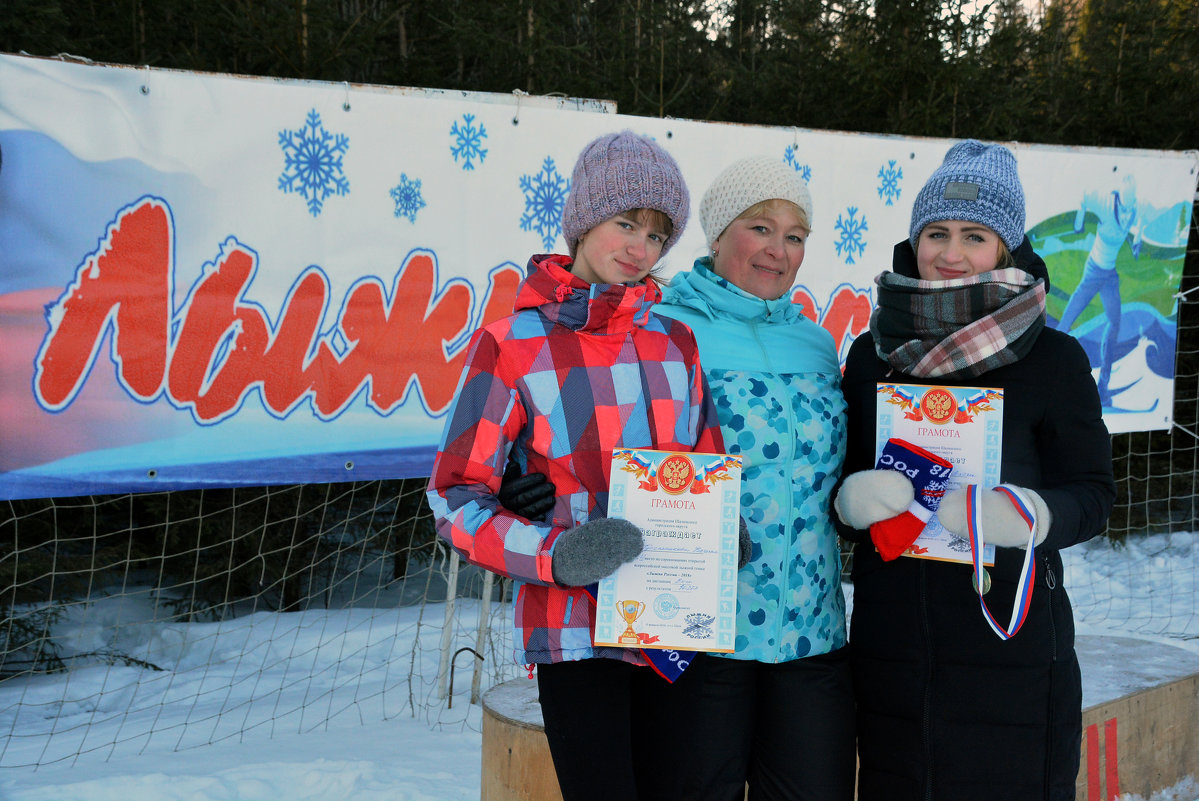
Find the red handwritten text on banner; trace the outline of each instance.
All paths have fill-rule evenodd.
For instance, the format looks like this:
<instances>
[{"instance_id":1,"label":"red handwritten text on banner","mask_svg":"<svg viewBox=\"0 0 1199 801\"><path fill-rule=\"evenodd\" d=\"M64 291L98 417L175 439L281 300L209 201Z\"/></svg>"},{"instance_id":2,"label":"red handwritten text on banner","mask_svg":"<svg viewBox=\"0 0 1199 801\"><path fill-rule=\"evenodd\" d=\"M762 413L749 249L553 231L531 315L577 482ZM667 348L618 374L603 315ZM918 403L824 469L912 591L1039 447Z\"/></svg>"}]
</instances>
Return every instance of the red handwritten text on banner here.
<instances>
[{"instance_id":1,"label":"red handwritten text on banner","mask_svg":"<svg viewBox=\"0 0 1199 801\"><path fill-rule=\"evenodd\" d=\"M398 270L391 295L376 277L361 279L348 292L332 332L321 333L329 301L329 285L322 271L311 267L298 278L283 305L276 327L262 306L245 300L257 267L257 253L231 238L187 295L178 312L171 311L174 236L169 208L161 200L146 198L119 212L98 248L78 269L74 281L48 313L50 328L38 355L34 387L40 404L53 411L69 406L85 381L107 333L111 335L111 351L121 385L143 403L165 394L175 406L190 409L197 422L214 423L234 413L252 389L259 389L266 408L282 417L308 398L321 418L334 418L367 386L370 405L385 415L416 391L430 414L439 414L449 406L466 355L463 346L451 352L449 343L461 343L472 322L473 290L465 281L454 281L438 293L435 260L429 252L413 251ZM492 271L479 325L509 313L521 275L514 266Z\"/></svg>"}]
</instances>

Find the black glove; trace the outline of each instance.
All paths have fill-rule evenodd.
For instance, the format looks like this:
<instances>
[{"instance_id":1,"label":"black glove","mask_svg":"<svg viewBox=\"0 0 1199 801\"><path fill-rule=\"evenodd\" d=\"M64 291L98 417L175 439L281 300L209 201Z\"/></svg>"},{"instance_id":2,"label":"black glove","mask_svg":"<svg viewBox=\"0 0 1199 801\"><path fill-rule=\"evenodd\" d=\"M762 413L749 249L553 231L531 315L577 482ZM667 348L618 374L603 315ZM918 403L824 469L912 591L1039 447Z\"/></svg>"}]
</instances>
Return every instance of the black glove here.
<instances>
[{"instance_id":1,"label":"black glove","mask_svg":"<svg viewBox=\"0 0 1199 801\"><path fill-rule=\"evenodd\" d=\"M745 567L752 558L752 543L748 528L744 518L739 516L738 569Z\"/></svg>"},{"instance_id":2,"label":"black glove","mask_svg":"<svg viewBox=\"0 0 1199 801\"><path fill-rule=\"evenodd\" d=\"M560 534L554 544L551 567L554 579L558 584L566 586L586 586L607 577L620 566L636 558L643 550L643 536L639 527L624 519L607 518L587 522Z\"/></svg>"},{"instance_id":3,"label":"black glove","mask_svg":"<svg viewBox=\"0 0 1199 801\"><path fill-rule=\"evenodd\" d=\"M520 475L519 466L513 461L509 461L505 471L497 497L503 507L516 514L529 520L540 520L554 507L556 490L542 473L531 473L524 476Z\"/></svg>"}]
</instances>

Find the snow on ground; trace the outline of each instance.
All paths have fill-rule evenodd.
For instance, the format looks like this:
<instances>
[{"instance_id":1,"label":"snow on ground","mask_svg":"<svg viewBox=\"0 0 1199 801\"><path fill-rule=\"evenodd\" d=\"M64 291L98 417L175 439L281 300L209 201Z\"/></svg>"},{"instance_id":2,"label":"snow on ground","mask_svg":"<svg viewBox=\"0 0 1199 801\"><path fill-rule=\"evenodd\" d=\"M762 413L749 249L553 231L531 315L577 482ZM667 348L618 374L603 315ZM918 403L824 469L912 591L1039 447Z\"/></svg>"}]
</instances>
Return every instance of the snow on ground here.
<instances>
[{"instance_id":1,"label":"snow on ground","mask_svg":"<svg viewBox=\"0 0 1199 801\"><path fill-rule=\"evenodd\" d=\"M406 703L411 688L396 677L408 671L413 642L395 643L396 636L423 637L413 607L388 610L315 611L271 616L268 626L258 614L221 624L129 625L129 608L90 616L90 624L70 632L80 650L113 644L103 621L121 619L125 653L145 653L166 670L160 674L140 667L92 668L0 683L0 799L7 801L335 801L474 801L480 791L481 708L469 703L468 670L462 668L451 711L438 713L439 725L413 715ZM1189 533L1136 538L1124 547L1100 540L1067 550L1066 581L1074 601L1084 679L1084 705L1090 706L1199 671L1199 536ZM1153 801L1199 801L1199 784L1191 779L1153 795ZM320 701L301 712L273 714L290 706L277 700L292 688ZM281 648L303 656L303 669L317 676L313 683L296 681L299 666L291 658L261 659ZM437 647L416 648L424 675L436 674ZM153 715L159 735L129 737L134 721ZM76 754L80 755L40 767L2 767ZM328 631L347 631L347 636L331 648ZM137 671L146 674L138 685L122 680ZM426 618L440 620L440 610L425 607ZM100 694L105 686L133 689ZM460 602L469 620L471 602ZM192 627L210 627L199 637Z\"/></svg>"}]
</instances>

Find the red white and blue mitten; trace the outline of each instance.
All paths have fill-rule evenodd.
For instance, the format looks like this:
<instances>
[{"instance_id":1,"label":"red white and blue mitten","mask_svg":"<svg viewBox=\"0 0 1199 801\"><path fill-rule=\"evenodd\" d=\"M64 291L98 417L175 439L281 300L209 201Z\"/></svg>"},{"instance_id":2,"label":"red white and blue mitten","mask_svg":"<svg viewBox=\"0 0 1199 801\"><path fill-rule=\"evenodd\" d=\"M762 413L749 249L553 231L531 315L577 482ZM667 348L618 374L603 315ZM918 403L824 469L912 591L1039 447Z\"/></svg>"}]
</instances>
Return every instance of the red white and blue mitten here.
<instances>
[{"instance_id":1,"label":"red white and blue mitten","mask_svg":"<svg viewBox=\"0 0 1199 801\"><path fill-rule=\"evenodd\" d=\"M873 523L870 527L871 538L884 561L890 561L903 554L919 536L938 507L945 493L952 467L950 462L922 448L898 438L892 438L885 444L875 469L896 471L909 479L915 494L907 507L892 517Z\"/></svg>"},{"instance_id":2,"label":"red white and blue mitten","mask_svg":"<svg viewBox=\"0 0 1199 801\"><path fill-rule=\"evenodd\" d=\"M1012 496L1000 486L982 494L980 515L985 536L985 543L1003 547L1027 548L1030 529L1030 520L1017 505ZM943 528L954 536L964 540L969 540L966 510L966 488L947 493L941 503L938 513L938 518ZM1033 506L1036 518L1035 545L1040 545L1047 535L1053 519L1046 502L1035 492L1025 488L1017 488Z\"/></svg>"}]
</instances>

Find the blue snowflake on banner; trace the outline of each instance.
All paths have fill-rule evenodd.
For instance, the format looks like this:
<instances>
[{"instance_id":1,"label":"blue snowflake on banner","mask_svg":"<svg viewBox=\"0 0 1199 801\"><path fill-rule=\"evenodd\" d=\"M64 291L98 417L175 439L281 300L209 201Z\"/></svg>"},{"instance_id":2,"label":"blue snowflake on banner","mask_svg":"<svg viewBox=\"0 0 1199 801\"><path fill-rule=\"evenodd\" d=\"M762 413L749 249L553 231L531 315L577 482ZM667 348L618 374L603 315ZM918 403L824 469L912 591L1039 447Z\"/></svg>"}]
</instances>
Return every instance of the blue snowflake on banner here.
<instances>
[{"instance_id":1,"label":"blue snowflake on banner","mask_svg":"<svg viewBox=\"0 0 1199 801\"><path fill-rule=\"evenodd\" d=\"M401 174L401 182L390 190L389 194L395 203L395 217L406 217L414 224L418 211L425 207L426 203L421 194L421 179L415 179L410 181L405 174Z\"/></svg>"},{"instance_id":2,"label":"blue snowflake on banner","mask_svg":"<svg viewBox=\"0 0 1199 801\"><path fill-rule=\"evenodd\" d=\"M306 198L309 212L315 217L321 213L324 201L332 195L345 195L349 193L349 182L343 172L342 160L348 149L349 137L343 134L331 134L322 125L320 116L314 108L308 113L305 125L300 129L279 131L279 142L285 157L285 170L279 178L279 189L285 193L297 192Z\"/></svg>"},{"instance_id":3,"label":"blue snowflake on banner","mask_svg":"<svg viewBox=\"0 0 1199 801\"><path fill-rule=\"evenodd\" d=\"M547 251L551 249L561 230L561 222L565 199L570 188L570 181L564 178L557 171L552 158L547 156L544 161L540 172L533 175L522 175L519 182L522 191L525 197L525 211L520 220L521 231L536 231L541 237Z\"/></svg>"},{"instance_id":4,"label":"blue snowflake on banner","mask_svg":"<svg viewBox=\"0 0 1199 801\"><path fill-rule=\"evenodd\" d=\"M863 236L868 229L865 217L857 218L858 209L854 207L847 207L847 216L839 214L834 228L840 232L840 238L835 244L836 251L839 257L844 253L846 264L855 264L854 254L863 255L867 244Z\"/></svg>"},{"instance_id":5,"label":"blue snowflake on banner","mask_svg":"<svg viewBox=\"0 0 1199 801\"><path fill-rule=\"evenodd\" d=\"M877 189L880 199L885 199L886 205L891 207L900 196L901 190L899 183L903 177L902 168L897 168L897 160L889 160L887 165L881 166L878 175L880 183Z\"/></svg>"},{"instance_id":6,"label":"blue snowflake on banner","mask_svg":"<svg viewBox=\"0 0 1199 801\"><path fill-rule=\"evenodd\" d=\"M463 163L462 170L473 170L475 166L472 159L477 158L480 164L484 161L488 151L481 147L482 140L488 137L485 127L481 124L476 128L474 124L475 117L471 114L464 114L462 126L455 120L450 130L450 134L455 138L455 142L451 147L451 153L456 163L461 156Z\"/></svg>"},{"instance_id":7,"label":"blue snowflake on banner","mask_svg":"<svg viewBox=\"0 0 1199 801\"><path fill-rule=\"evenodd\" d=\"M812 171L810 165L798 163L797 154L797 148L793 145L787 147L784 153L784 161L795 169L803 178L806 182L810 182Z\"/></svg>"}]
</instances>

